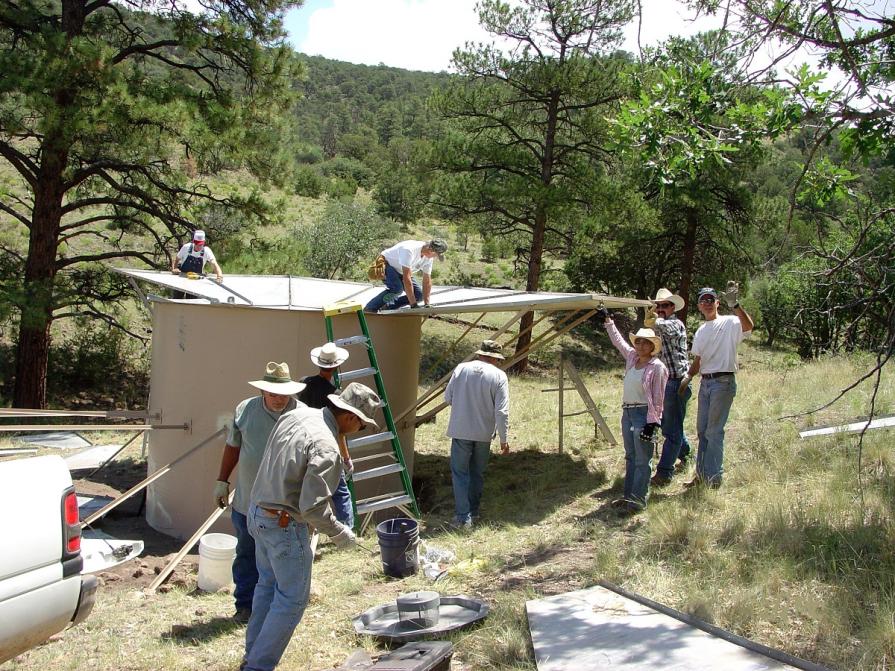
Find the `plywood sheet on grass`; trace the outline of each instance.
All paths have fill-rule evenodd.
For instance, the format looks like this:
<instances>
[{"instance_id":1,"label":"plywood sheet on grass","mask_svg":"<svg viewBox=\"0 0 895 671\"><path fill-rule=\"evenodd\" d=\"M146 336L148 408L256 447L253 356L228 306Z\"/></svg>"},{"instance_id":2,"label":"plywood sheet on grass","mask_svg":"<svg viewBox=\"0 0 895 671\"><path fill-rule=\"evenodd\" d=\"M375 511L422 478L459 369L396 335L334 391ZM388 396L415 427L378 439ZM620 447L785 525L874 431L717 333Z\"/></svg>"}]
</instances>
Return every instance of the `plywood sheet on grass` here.
<instances>
[{"instance_id":1,"label":"plywood sheet on grass","mask_svg":"<svg viewBox=\"0 0 895 671\"><path fill-rule=\"evenodd\" d=\"M526 606L538 671L579 671L583 669L614 671L718 671L778 671L795 668L714 636L602 587L601 586L527 602Z\"/></svg>"}]
</instances>

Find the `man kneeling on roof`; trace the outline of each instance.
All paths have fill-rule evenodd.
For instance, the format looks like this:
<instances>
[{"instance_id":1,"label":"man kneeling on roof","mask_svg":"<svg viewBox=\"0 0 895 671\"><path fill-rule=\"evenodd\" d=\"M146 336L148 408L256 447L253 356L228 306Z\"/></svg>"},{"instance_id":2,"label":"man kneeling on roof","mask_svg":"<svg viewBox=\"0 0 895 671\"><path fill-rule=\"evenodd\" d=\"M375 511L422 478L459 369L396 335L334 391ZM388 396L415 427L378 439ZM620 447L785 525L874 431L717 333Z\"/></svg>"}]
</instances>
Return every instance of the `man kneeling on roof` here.
<instances>
[{"instance_id":1,"label":"man kneeling on roof","mask_svg":"<svg viewBox=\"0 0 895 671\"><path fill-rule=\"evenodd\" d=\"M448 245L441 239L435 238L427 242L412 240L403 241L383 251L374 266L383 270L382 275L377 275L384 283L387 288L365 306L365 311L372 312L395 309L408 305L413 308L429 305L431 286L431 276L435 257L442 261ZM422 275L422 286L411 276L418 270Z\"/></svg>"},{"instance_id":2,"label":"man kneeling on roof","mask_svg":"<svg viewBox=\"0 0 895 671\"><path fill-rule=\"evenodd\" d=\"M329 500L338 483L342 467L338 442L343 436L359 431L367 426L378 428L372 416L380 405L380 399L370 388L358 383L351 383L340 393L327 396L327 405L323 410L301 407L282 416L272 432L252 490L249 517L249 530L256 542L256 559L259 577L246 634L245 656L241 668L250 671L270 671L277 666L309 601L313 555L310 545L308 524L330 536L338 548L354 547L356 541L352 529L336 520Z\"/></svg>"}]
</instances>

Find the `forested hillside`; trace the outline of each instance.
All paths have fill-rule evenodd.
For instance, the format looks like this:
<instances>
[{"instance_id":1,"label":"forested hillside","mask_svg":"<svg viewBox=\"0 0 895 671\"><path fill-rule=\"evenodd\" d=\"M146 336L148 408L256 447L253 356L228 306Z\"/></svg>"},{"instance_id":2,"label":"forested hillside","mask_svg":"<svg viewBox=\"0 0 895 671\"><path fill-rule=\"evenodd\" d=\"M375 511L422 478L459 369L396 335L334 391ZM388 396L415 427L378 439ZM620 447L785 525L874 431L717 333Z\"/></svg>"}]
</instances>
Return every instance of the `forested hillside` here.
<instances>
[{"instance_id":1,"label":"forested hillside","mask_svg":"<svg viewBox=\"0 0 895 671\"><path fill-rule=\"evenodd\" d=\"M749 3L735 3L749 34L714 33L670 41L641 57L617 51L620 29L636 19L631 3L616 1L601 8L566 0L555 7L556 17L578 16L561 35L537 28L551 18L524 1L514 10L486 2L482 23L494 36L517 41L519 48L502 54L480 45L457 51L452 75L349 64L292 53L269 16L245 17L251 32L236 54L226 40L228 15L218 25L183 13L113 13L94 3L81 24L64 27L60 34L90 36L78 58L62 57L39 36L41 6L7 16L1 45L6 83L0 108L0 276L4 399L43 403L42 384L88 391L102 376L49 375L42 360L72 361L71 351L116 352L147 333L128 286L105 271L110 263L170 268L171 255L193 228L204 228L226 271L360 278L372 250L406 236L444 235L451 244L448 263L438 265L438 282L585 291L644 296L665 285L690 298L698 286L739 279L767 344L794 346L803 357L865 347L887 361L893 346L892 238L895 179L889 71L876 65L891 42L885 20L868 19L864 37L844 46L811 22L806 0L770 28ZM832 92L822 86L822 73L803 68L787 79L743 72L749 50L759 49L769 29L783 37L801 32L853 86ZM68 77L35 80L63 63ZM211 78L205 61L223 66ZM59 153L63 136L71 149Z\"/></svg>"}]
</instances>

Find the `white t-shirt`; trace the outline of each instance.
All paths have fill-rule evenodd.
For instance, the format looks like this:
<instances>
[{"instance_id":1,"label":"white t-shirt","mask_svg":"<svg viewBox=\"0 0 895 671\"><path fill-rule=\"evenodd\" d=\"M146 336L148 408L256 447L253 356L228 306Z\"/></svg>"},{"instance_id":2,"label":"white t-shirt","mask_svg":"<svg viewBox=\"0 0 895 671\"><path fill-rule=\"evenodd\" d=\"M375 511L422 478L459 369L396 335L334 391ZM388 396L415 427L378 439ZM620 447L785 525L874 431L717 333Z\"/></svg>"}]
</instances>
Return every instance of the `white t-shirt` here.
<instances>
[{"instance_id":1,"label":"white t-shirt","mask_svg":"<svg viewBox=\"0 0 895 671\"><path fill-rule=\"evenodd\" d=\"M184 262L188 255L195 257L198 257L202 255L202 250L195 248L192 243L185 243L180 249L177 254L177 260L178 266ZM216 260L215 255L207 244L204 247L204 263L214 263Z\"/></svg>"},{"instance_id":2,"label":"white t-shirt","mask_svg":"<svg viewBox=\"0 0 895 671\"><path fill-rule=\"evenodd\" d=\"M623 403L647 404L647 398L643 386L643 380L644 368L638 369L632 365L625 374L623 385L623 395L622 399Z\"/></svg>"},{"instance_id":3,"label":"white t-shirt","mask_svg":"<svg viewBox=\"0 0 895 671\"><path fill-rule=\"evenodd\" d=\"M731 315L717 316L714 320L704 322L697 331L693 339L691 350L692 354L700 357L700 373L734 372L738 369L737 362L737 346L751 331L744 332L738 317Z\"/></svg>"},{"instance_id":4,"label":"white t-shirt","mask_svg":"<svg viewBox=\"0 0 895 671\"><path fill-rule=\"evenodd\" d=\"M382 252L382 255L392 268L402 274L403 267L409 267L412 273L419 271L426 275L431 275L434 258L423 258L421 254L423 246L427 243L422 241L408 240L400 242Z\"/></svg>"}]
</instances>

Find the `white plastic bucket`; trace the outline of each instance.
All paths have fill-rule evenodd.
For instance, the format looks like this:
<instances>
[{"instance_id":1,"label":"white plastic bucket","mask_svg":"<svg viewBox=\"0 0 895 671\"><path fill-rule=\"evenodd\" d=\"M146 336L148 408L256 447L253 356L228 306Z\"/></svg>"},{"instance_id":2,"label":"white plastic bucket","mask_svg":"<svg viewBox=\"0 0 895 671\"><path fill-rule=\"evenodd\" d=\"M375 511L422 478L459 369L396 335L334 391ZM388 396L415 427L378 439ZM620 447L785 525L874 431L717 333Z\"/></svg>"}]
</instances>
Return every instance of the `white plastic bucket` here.
<instances>
[{"instance_id":1,"label":"white plastic bucket","mask_svg":"<svg viewBox=\"0 0 895 671\"><path fill-rule=\"evenodd\" d=\"M232 583L232 566L235 555L237 540L234 536L221 533L212 533L201 536L199 544L198 589L208 592L214 592L230 587Z\"/></svg>"}]
</instances>

